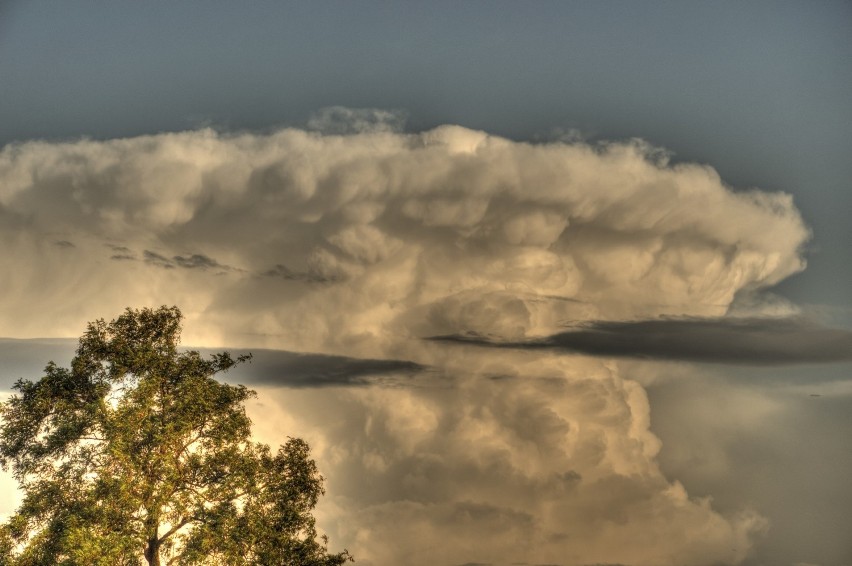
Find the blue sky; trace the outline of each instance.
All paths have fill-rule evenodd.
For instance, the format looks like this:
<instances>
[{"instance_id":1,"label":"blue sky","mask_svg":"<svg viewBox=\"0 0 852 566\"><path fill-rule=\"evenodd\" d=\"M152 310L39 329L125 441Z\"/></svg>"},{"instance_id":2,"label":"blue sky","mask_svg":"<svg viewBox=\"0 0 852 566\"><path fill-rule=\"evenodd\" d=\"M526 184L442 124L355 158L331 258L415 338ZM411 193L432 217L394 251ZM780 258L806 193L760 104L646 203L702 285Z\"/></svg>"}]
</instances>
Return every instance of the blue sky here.
<instances>
[{"instance_id":1,"label":"blue sky","mask_svg":"<svg viewBox=\"0 0 852 566\"><path fill-rule=\"evenodd\" d=\"M116 316L123 307L178 302L187 316L188 342L198 346L267 348L244 378L273 400L253 408L268 441L292 432L309 438L331 487L319 524L369 566L395 563L430 546L427 530L446 543L437 563L499 563L495 555L470 549L471 536L542 544L516 560L544 563L563 551L553 524L583 532L568 506L555 510L529 494L552 497L553 477L570 478L574 459L582 482L571 505L615 529L611 539L589 531L587 546L565 547L577 561L649 564L666 555L697 564L702 551L685 543L693 532L711 533L706 550L721 563L842 565L849 562L849 422L852 399L849 362L817 365L812 342L819 325L852 328L852 5L848 2L282 2L30 1L0 3L0 240L11 268L0 277L0 346L3 387L71 347L68 342L17 340L76 336L88 319ZM701 323L669 324L682 341L680 355L663 339L637 360L470 348L418 341L422 336L471 332L518 340L550 334L565 320L639 321L666 316L710 317L711 334L691 333ZM405 116L404 132L368 131L343 139L298 131L318 127L330 106L346 119ZM364 367L434 367L454 386L426 371L416 387L362 387ZM623 542L643 536L630 494L643 494L660 518L658 542L640 549ZM732 366L691 363L714 351L716 331L743 337ZM802 362L757 368L754 343ZM671 152L670 164L654 169L652 153L634 137ZM849 331L833 330L832 360L842 359ZM805 315L777 326L758 317L796 311ZM315 369L325 362L344 372L353 358L351 380ZM559 191L582 178L576 203ZM394 529L394 544L384 544L382 529ZM598 408L606 406L612 420L602 425ZM728 308L745 322L719 318ZM794 204L765 195L791 193ZM574 140L552 151L543 143ZM712 166L720 179L689 163ZM627 335L628 353L643 348ZM626 549L609 555L594 545ZM609 154L594 144L613 140ZM767 284L770 295L748 293Z\"/></svg>"}]
</instances>

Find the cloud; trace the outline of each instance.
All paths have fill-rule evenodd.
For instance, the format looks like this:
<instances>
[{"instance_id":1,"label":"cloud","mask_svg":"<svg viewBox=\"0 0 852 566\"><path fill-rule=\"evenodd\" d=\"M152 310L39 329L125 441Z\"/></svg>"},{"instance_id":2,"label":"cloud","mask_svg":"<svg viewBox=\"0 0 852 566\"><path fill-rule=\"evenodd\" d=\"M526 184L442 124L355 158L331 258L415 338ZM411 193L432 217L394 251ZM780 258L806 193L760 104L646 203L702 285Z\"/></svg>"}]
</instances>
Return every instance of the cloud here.
<instances>
[{"instance_id":1,"label":"cloud","mask_svg":"<svg viewBox=\"0 0 852 566\"><path fill-rule=\"evenodd\" d=\"M464 316L477 318L452 330L487 331L477 312L487 313L505 301L514 301L515 332L537 336L556 330L563 319L612 320L662 315L721 316L738 292L770 286L805 266L798 250L810 235L787 194L730 191L710 167L692 164L669 165L655 149L636 141L595 146L578 143L524 144L453 126L415 134L373 132L343 137L287 129L270 135L225 135L206 130L117 140L11 144L0 151L0 203L10 220L0 236L10 257L29 257L26 269L5 274L5 306L16 324L13 332L34 335L60 331L72 336L90 315L121 310L130 297L167 302L209 313L201 325L216 323L217 301L269 295L274 282L345 282L358 297L385 296L403 316L420 308L423 330L431 324L441 334ZM60 299L68 277L79 279L78 308L48 308L50 317L15 316L27 291ZM226 279L199 292L198 279L144 269L171 265L213 275L217 266L234 268ZM69 235L86 258L58 257L43 246L57 230ZM141 263L100 261L113 256L129 259L127 250L103 256L94 248L118 239L126 249L147 250ZM265 318L282 333L290 298L305 291L286 288ZM253 316L230 319L230 333L252 332ZM542 297L568 297L574 307L544 305ZM138 288L143 282L170 290L153 294ZM106 280L115 282L115 292L97 287ZM288 337L284 337L270 346L288 348ZM336 326L345 334L355 326L346 323ZM253 274L278 274L264 282Z\"/></svg>"},{"instance_id":2,"label":"cloud","mask_svg":"<svg viewBox=\"0 0 852 566\"><path fill-rule=\"evenodd\" d=\"M769 365L852 361L852 332L842 329L827 328L801 317L785 318L728 318L695 318L679 319L669 318L633 321L596 321L588 322L568 331L525 342L511 342L474 335L453 335L428 338L432 340L505 348L549 349L596 356L688 361L713 363Z\"/></svg>"},{"instance_id":3,"label":"cloud","mask_svg":"<svg viewBox=\"0 0 852 566\"><path fill-rule=\"evenodd\" d=\"M89 320L112 317L129 307L179 304L186 316L186 345L287 351L227 378L255 382L261 394L251 408L259 437L278 444L288 433L309 439L330 486L319 524L364 564L555 563L622 563L635 565L731 563L743 560L766 521L747 507L721 513L660 472L647 397L631 366L603 358L559 355L549 350L462 348L420 337L471 332L521 343L563 333L566 321L590 323L598 334L621 336L636 330L617 322L665 317L714 319L725 315L737 297L756 294L804 268L801 247L811 236L788 194L731 190L709 166L668 163L666 153L639 141L591 145L580 142L521 143L452 125L404 135L386 115L335 110L319 115L310 131L287 129L267 135L219 133L207 130L100 141L7 144L0 152L0 243L11 269L0 271L0 336L80 336ZM59 236L75 243L74 254L53 244ZM763 316L760 301L749 303L750 316ZM335 120L356 124L334 131ZM711 325L700 332L721 335Z\"/></svg>"},{"instance_id":4,"label":"cloud","mask_svg":"<svg viewBox=\"0 0 852 566\"><path fill-rule=\"evenodd\" d=\"M144 250L143 255L144 261L149 264L168 269L178 267L188 269L198 269L203 270L214 269L220 272L233 270L234 268L221 264L214 259L202 254L176 255L168 258L158 253L148 250ZM119 254L111 256L111 259L136 259L132 254Z\"/></svg>"},{"instance_id":5,"label":"cloud","mask_svg":"<svg viewBox=\"0 0 852 566\"><path fill-rule=\"evenodd\" d=\"M144 250L143 255L145 262L150 264L169 269L175 268L174 262L168 258L162 255L152 251L148 250Z\"/></svg>"},{"instance_id":6,"label":"cloud","mask_svg":"<svg viewBox=\"0 0 852 566\"><path fill-rule=\"evenodd\" d=\"M193 255L183 256L178 255L173 257L173 261L180 267L191 269L195 269L226 268L215 260L202 254L191 254Z\"/></svg>"},{"instance_id":7,"label":"cloud","mask_svg":"<svg viewBox=\"0 0 852 566\"><path fill-rule=\"evenodd\" d=\"M376 132L401 132L408 117L406 112L399 110L391 110L371 108L353 108L338 106L331 106L319 110L310 117L307 123L307 129L330 135L340 135Z\"/></svg>"},{"instance_id":8,"label":"cloud","mask_svg":"<svg viewBox=\"0 0 852 566\"><path fill-rule=\"evenodd\" d=\"M285 265L278 264L263 273L263 276L270 277L279 277L286 280L297 281L304 281L318 283L328 283L333 282L336 280L319 273L313 273L309 271L298 272L292 270Z\"/></svg>"},{"instance_id":9,"label":"cloud","mask_svg":"<svg viewBox=\"0 0 852 566\"><path fill-rule=\"evenodd\" d=\"M322 387L348 385L366 385L383 379L402 378L410 378L430 369L419 364L402 360L349 358L351 357L291 352L276 350L253 349L251 362L240 369L240 379L247 384L288 387Z\"/></svg>"},{"instance_id":10,"label":"cloud","mask_svg":"<svg viewBox=\"0 0 852 566\"><path fill-rule=\"evenodd\" d=\"M389 564L396 560L417 564L449 564L463 562L584 564L600 558L631 564L671 564L734 563L746 556L751 537L765 529L765 521L752 512L741 510L726 517L712 511L709 500L691 499L680 484L667 481L653 462L660 444L647 429L648 407L643 390L592 360L567 365L555 358L521 361L525 354L518 353L519 358L499 360L522 371L516 378L494 381L478 376L455 374L450 382L427 375L418 377L416 387L303 389L293 390L259 388L258 403L249 407L259 437L274 443L285 432L307 437L328 480L329 495L319 519L334 540L353 541L347 546L370 564ZM346 520L342 509L357 509L358 521Z\"/></svg>"},{"instance_id":11,"label":"cloud","mask_svg":"<svg viewBox=\"0 0 852 566\"><path fill-rule=\"evenodd\" d=\"M852 439L848 433L852 424L852 383L849 379L850 364L813 367L798 371L782 368L735 369L667 364L668 379L647 388L653 413L653 429L665 445L658 459L667 477L678 477L692 494L712 494L714 507L722 512L737 508L747 499L771 519L770 529L760 538L756 555L747 558L746 565L787 564L805 560L817 564L847 564L852 562L852 548L848 543L848 510L852 501L852 490L847 479L852 462ZM823 395L817 399L809 396L815 391Z\"/></svg>"},{"instance_id":12,"label":"cloud","mask_svg":"<svg viewBox=\"0 0 852 566\"><path fill-rule=\"evenodd\" d=\"M105 244L105 247L109 248L112 252L112 255L110 255L110 260L123 261L134 261L138 259L135 254L132 250L125 246L116 245L112 244Z\"/></svg>"}]
</instances>

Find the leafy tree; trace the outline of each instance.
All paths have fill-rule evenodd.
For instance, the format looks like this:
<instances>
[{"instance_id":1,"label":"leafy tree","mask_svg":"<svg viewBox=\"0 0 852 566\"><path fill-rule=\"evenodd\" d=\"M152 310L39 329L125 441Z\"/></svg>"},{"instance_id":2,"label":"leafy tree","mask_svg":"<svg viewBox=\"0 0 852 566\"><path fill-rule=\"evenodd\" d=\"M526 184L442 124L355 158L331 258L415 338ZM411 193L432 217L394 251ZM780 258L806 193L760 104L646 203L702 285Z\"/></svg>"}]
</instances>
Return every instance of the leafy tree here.
<instances>
[{"instance_id":1,"label":"leafy tree","mask_svg":"<svg viewBox=\"0 0 852 566\"><path fill-rule=\"evenodd\" d=\"M90 322L68 370L49 362L39 381L19 380L14 387L18 393L0 406L0 464L13 472L24 492L23 504L0 530L0 564L21 566L62 565L138 566L144 558L148 565L197 564L338 566L351 559L348 552L328 553L325 536L318 541L312 511L323 492L322 479L304 441L292 438L273 455L268 446L252 442L244 402L255 393L243 387L218 382L214 376L251 357L219 353L206 360L194 351L178 351L182 313L175 307L126 311L113 322Z\"/></svg>"}]
</instances>

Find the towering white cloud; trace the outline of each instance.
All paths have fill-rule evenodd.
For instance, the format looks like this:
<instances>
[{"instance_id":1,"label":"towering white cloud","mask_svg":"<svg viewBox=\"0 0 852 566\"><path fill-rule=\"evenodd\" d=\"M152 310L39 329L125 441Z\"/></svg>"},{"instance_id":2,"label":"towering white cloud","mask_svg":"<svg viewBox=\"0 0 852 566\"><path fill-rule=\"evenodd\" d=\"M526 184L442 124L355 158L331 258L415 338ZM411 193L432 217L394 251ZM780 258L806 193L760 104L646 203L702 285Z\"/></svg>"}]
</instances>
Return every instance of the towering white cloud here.
<instances>
[{"instance_id":1,"label":"towering white cloud","mask_svg":"<svg viewBox=\"0 0 852 566\"><path fill-rule=\"evenodd\" d=\"M661 315L721 316L739 293L769 286L804 267L798 250L809 235L788 195L730 191L711 168L692 164L669 165L661 153L638 141L605 145L518 143L452 125L417 134L392 133L389 128L342 137L287 129L271 135L221 135L209 130L99 142L29 143L7 146L0 154L0 239L10 268L0 273L0 336L79 335L86 320L113 316L127 306L178 304L187 316L186 342L200 345L253 346L377 359L409 360L433 369L418 376L386 380L384 386L297 390L265 387L254 413L266 440L297 433L313 441L330 486L322 525L366 564L448 564L468 562L691 564L740 561L765 522L751 511L724 517L659 472L645 391L614 363L538 352L487 351L461 345L422 341L425 336L471 332L516 340L553 334L567 321L635 319Z\"/></svg>"}]
</instances>

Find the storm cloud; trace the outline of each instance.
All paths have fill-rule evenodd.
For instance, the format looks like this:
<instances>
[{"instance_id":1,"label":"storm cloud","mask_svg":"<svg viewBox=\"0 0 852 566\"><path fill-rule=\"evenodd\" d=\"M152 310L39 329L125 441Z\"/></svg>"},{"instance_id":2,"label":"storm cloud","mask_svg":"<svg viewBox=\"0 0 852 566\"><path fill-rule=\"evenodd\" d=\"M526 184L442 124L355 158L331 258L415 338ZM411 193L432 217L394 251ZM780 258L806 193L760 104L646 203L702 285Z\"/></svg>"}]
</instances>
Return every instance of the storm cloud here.
<instances>
[{"instance_id":1,"label":"storm cloud","mask_svg":"<svg viewBox=\"0 0 852 566\"><path fill-rule=\"evenodd\" d=\"M0 336L80 336L88 320L113 317L125 308L177 304L186 315L184 343L197 347L285 351L227 377L255 383L260 395L250 407L258 437L277 444L288 434L307 438L328 481L328 495L318 512L321 527L365 564L554 563L699 564L740 562L768 523L757 511L746 506L721 513L660 471L646 392L633 374L605 356L639 355L625 345L643 333L679 345L656 352L690 352L690 339L673 342L678 332L725 341L727 323L652 322L659 317L717 319L727 314L735 298L773 285L806 266L800 251L810 235L788 194L733 190L708 165L668 163L667 153L638 140L614 143L522 143L451 125L415 134L396 133L396 115L359 114L368 132L342 135L287 129L267 135L223 134L208 130L101 141L8 144L0 155L0 240L11 268L0 272ZM554 341L548 349L464 348L422 337L469 332L517 343ZM313 124L321 132L352 132L333 124L348 117L337 111ZM587 323L581 342L561 343L566 323ZM777 343L751 328L742 332L768 356ZM560 356L562 346L595 355ZM758 300L752 316L766 315Z\"/></svg>"},{"instance_id":2,"label":"storm cloud","mask_svg":"<svg viewBox=\"0 0 852 566\"><path fill-rule=\"evenodd\" d=\"M103 242L145 251L150 266L233 267L235 271L219 285L204 284L198 304L210 304L225 286L242 296L263 295L267 287L251 274L278 273L284 281L348 281L361 290L367 284L399 306L434 305L427 319L447 322L441 330L484 331L482 316L472 328L446 319L522 301L503 316L519 332L539 334L558 328L559 318L612 320L659 315L717 316L723 314L738 290L770 286L805 266L798 250L810 235L787 194L730 191L710 167L690 164L667 165L665 154L639 141L595 145L519 143L450 125L419 134L379 132L348 136L329 136L289 129L267 136L218 134L210 130L116 140L57 143L33 142L8 145L0 153L0 201L5 216L19 219L0 231L9 259L28 257L26 269L5 272L5 307L17 314L30 279L42 281L31 289L41 298L61 296L67 278L97 273L79 286L77 306L50 309L51 317L16 316L15 334L34 336L60 331L75 336L81 322L96 312L121 310L128 297L150 295L140 288L161 283L170 289L158 301L188 305L184 296L198 292L200 280L146 270L144 263L103 265ZM536 306L543 297L569 297L586 308L555 308L552 322ZM75 248L49 250L47 244L58 240L75 241ZM245 320L231 319L231 332L248 331ZM78 299L97 294L98 309ZM107 281L120 282L115 291L97 288ZM375 280L381 273L388 282L385 290Z\"/></svg>"}]
</instances>

